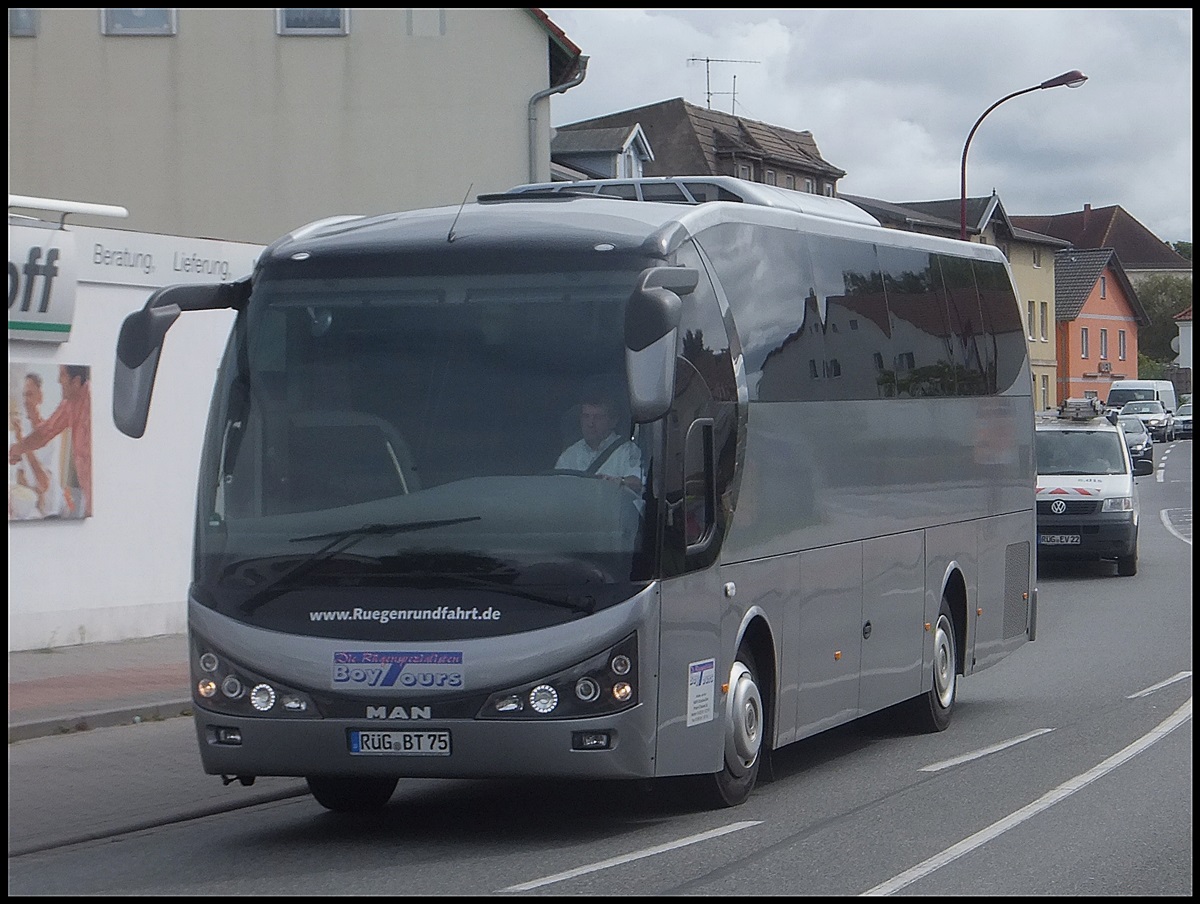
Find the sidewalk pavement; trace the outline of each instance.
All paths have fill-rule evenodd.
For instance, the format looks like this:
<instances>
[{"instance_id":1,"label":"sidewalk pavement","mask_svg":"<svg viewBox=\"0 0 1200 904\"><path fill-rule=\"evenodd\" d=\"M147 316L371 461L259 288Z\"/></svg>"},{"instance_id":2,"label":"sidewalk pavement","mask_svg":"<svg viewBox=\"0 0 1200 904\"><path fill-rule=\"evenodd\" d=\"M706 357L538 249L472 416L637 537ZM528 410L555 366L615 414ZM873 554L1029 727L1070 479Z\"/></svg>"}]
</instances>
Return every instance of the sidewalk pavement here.
<instances>
[{"instance_id":1,"label":"sidewalk pavement","mask_svg":"<svg viewBox=\"0 0 1200 904\"><path fill-rule=\"evenodd\" d=\"M8 652L8 742L12 742L97 728L190 715L192 710L186 634L176 634L107 643L90 643L32 651Z\"/></svg>"}]
</instances>

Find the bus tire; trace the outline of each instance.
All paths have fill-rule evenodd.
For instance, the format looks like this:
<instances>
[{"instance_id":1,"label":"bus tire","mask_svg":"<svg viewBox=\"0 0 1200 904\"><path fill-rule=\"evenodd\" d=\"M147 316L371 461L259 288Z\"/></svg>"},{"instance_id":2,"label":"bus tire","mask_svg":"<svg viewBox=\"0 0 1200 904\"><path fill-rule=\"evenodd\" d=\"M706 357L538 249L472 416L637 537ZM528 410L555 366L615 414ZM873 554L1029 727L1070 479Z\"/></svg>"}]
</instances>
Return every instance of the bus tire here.
<instances>
[{"instance_id":1,"label":"bus tire","mask_svg":"<svg viewBox=\"0 0 1200 904\"><path fill-rule=\"evenodd\" d=\"M398 782L398 778L374 777L351 777L307 776L306 781L310 791L317 802L328 810L339 813L363 813L381 810L390 799Z\"/></svg>"},{"instance_id":2,"label":"bus tire","mask_svg":"<svg viewBox=\"0 0 1200 904\"><path fill-rule=\"evenodd\" d=\"M731 668L724 712L724 735L723 768L717 773L700 777L700 791L710 805L717 808L733 807L741 804L748 798L756 783L764 753L765 715L755 660L749 649L744 646L739 652Z\"/></svg>"},{"instance_id":3,"label":"bus tire","mask_svg":"<svg viewBox=\"0 0 1200 904\"><path fill-rule=\"evenodd\" d=\"M949 603L943 598L938 616L933 631L933 658L932 679L928 690L909 701L909 721L915 732L930 733L944 731L950 724L956 699L957 685L957 660L956 638Z\"/></svg>"}]
</instances>

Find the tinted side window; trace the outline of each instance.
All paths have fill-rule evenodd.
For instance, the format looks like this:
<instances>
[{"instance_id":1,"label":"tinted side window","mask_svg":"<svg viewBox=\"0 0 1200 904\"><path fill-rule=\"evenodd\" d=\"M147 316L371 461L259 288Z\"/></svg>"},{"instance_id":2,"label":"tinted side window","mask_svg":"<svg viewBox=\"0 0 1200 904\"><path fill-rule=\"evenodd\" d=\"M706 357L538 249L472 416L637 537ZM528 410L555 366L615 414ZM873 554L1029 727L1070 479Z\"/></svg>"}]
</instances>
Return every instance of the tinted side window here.
<instances>
[{"instance_id":1,"label":"tinted side window","mask_svg":"<svg viewBox=\"0 0 1200 904\"><path fill-rule=\"evenodd\" d=\"M688 199L678 185L670 183L641 184L642 199L648 201L661 201L687 203Z\"/></svg>"},{"instance_id":2,"label":"tinted side window","mask_svg":"<svg viewBox=\"0 0 1200 904\"><path fill-rule=\"evenodd\" d=\"M927 251L880 246L879 256L884 288L892 325L892 385L898 397L955 395L957 380L954 350L954 337L950 328L940 273L931 254Z\"/></svg>"},{"instance_id":3,"label":"tinted side window","mask_svg":"<svg viewBox=\"0 0 1200 904\"><path fill-rule=\"evenodd\" d=\"M891 394L887 385L886 372L896 366L896 318L890 308L875 244L815 235L809 237L815 289L811 300L823 324L824 344L814 375L820 381L818 398L839 400L879 398Z\"/></svg>"},{"instance_id":4,"label":"tinted side window","mask_svg":"<svg viewBox=\"0 0 1200 904\"><path fill-rule=\"evenodd\" d=\"M611 185L604 185L599 188L598 194L618 197L624 199L637 200L637 189L635 185L631 184L613 184Z\"/></svg>"},{"instance_id":5,"label":"tinted side window","mask_svg":"<svg viewBox=\"0 0 1200 904\"><path fill-rule=\"evenodd\" d=\"M728 223L704 231L698 240L711 262L729 300L741 345L750 400L764 401L820 397L811 371L824 357L821 318L817 310L813 278L804 235L780 229Z\"/></svg>"},{"instance_id":6,"label":"tinted side window","mask_svg":"<svg viewBox=\"0 0 1200 904\"><path fill-rule=\"evenodd\" d=\"M990 391L996 393L1005 391L1024 375L1026 388L1030 386L1026 364L1028 350L1020 311L1013 287L1004 264L996 261L972 261L985 327L990 336L995 355L991 367L991 380Z\"/></svg>"},{"instance_id":7,"label":"tinted side window","mask_svg":"<svg viewBox=\"0 0 1200 904\"><path fill-rule=\"evenodd\" d=\"M955 362L959 376L957 387L959 395L995 394L994 373L994 349L984 325L973 267L970 260L937 254L945 292L945 302L954 339Z\"/></svg>"}]
</instances>

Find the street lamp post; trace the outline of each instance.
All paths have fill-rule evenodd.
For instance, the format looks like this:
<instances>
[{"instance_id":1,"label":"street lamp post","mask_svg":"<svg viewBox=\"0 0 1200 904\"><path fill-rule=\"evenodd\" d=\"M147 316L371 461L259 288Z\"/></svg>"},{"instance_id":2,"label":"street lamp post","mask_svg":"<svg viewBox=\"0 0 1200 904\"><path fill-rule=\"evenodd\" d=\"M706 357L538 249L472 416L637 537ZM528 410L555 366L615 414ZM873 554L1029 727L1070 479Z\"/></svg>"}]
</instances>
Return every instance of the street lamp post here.
<instances>
[{"instance_id":1,"label":"street lamp post","mask_svg":"<svg viewBox=\"0 0 1200 904\"><path fill-rule=\"evenodd\" d=\"M968 149L975 132L986 116L999 105L1013 98L1033 91L1066 85L1072 88L1080 87L1088 78L1078 70L1072 70L1034 86L1014 92L1000 99L987 108L977 120L968 135L962 152L961 169L960 218L960 239L967 240L966 221L966 165Z\"/></svg>"}]
</instances>

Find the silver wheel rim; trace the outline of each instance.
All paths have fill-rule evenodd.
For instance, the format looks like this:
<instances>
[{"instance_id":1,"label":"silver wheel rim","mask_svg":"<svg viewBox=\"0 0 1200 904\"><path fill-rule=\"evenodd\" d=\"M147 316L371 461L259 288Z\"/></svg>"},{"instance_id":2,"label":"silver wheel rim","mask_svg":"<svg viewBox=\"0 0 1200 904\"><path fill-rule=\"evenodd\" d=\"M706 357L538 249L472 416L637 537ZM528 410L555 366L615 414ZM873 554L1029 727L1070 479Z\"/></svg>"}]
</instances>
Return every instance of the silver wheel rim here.
<instances>
[{"instance_id":1,"label":"silver wheel rim","mask_svg":"<svg viewBox=\"0 0 1200 904\"><path fill-rule=\"evenodd\" d=\"M762 740L762 701L752 674L745 664L739 661L732 666L726 719L725 758L728 770L737 777L745 776L752 767L758 755Z\"/></svg>"},{"instance_id":2,"label":"silver wheel rim","mask_svg":"<svg viewBox=\"0 0 1200 904\"><path fill-rule=\"evenodd\" d=\"M953 701L955 692L956 670L954 643L951 623L945 615L940 615L937 622L934 637L934 690L940 706L944 709L949 708Z\"/></svg>"}]
</instances>

